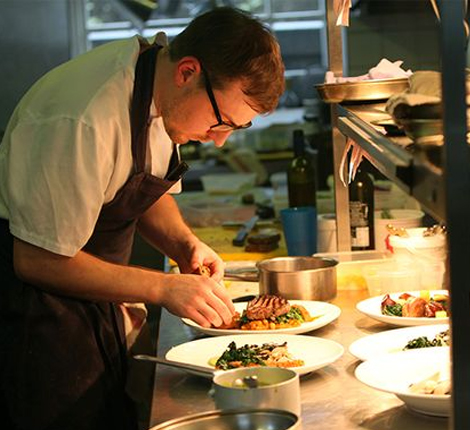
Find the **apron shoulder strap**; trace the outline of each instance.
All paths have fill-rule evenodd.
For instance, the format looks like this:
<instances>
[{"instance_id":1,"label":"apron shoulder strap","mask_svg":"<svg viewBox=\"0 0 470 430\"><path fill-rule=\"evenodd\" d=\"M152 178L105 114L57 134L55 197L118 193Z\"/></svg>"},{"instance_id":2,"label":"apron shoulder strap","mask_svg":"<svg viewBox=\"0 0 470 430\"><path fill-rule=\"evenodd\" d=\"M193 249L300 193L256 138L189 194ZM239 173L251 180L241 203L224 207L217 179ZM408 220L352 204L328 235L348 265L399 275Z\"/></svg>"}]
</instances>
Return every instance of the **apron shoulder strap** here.
<instances>
[{"instance_id":1,"label":"apron shoulder strap","mask_svg":"<svg viewBox=\"0 0 470 430\"><path fill-rule=\"evenodd\" d=\"M149 120L150 108L153 96L153 89L154 77L158 51L161 49L161 45L151 44L145 39L139 37L139 42L141 47L139 56L135 70L135 77L130 116L131 124L132 151L134 163L134 171L137 173L144 171L146 154Z\"/></svg>"}]
</instances>

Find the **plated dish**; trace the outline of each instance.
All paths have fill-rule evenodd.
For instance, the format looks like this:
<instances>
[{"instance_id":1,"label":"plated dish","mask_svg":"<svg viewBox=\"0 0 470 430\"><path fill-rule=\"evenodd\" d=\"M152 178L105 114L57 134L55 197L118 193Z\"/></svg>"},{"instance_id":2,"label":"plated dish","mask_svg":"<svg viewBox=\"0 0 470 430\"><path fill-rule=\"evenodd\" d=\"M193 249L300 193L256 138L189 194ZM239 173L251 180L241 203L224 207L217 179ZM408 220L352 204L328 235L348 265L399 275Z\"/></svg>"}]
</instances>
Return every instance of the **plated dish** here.
<instances>
[{"instance_id":1,"label":"plated dish","mask_svg":"<svg viewBox=\"0 0 470 430\"><path fill-rule=\"evenodd\" d=\"M313 320L308 322L305 322L298 326L271 330L260 330L252 331L237 329L213 328L215 327L207 328L203 327L187 318L182 318L182 321L187 325L203 333L214 336L245 334L255 333L258 334L265 334L269 333L274 334L299 334L304 333L318 329L330 323L339 317L341 312L340 308L327 302L294 300L289 300L289 304L303 306L310 314ZM247 306L248 302L234 303L235 310L241 314Z\"/></svg>"},{"instance_id":2,"label":"plated dish","mask_svg":"<svg viewBox=\"0 0 470 430\"><path fill-rule=\"evenodd\" d=\"M310 336L270 333L272 334L253 334L221 336L200 339L178 345L170 349L164 357L169 360L193 364L215 370L214 363L226 350L231 342L235 342L239 347L246 344L253 345L261 345L265 343L282 343L287 342L287 346L291 354L304 362L303 366L291 368L301 375L306 374L319 369L335 361L343 355L344 349L340 344L331 340ZM209 377L200 373L188 371L201 376Z\"/></svg>"},{"instance_id":3,"label":"plated dish","mask_svg":"<svg viewBox=\"0 0 470 430\"><path fill-rule=\"evenodd\" d=\"M368 360L384 354L390 353L401 352L410 341L423 337L430 339L434 339L436 335L449 329L449 324L432 325L409 327L389 330L382 332L366 336L359 339L352 343L349 347L349 351L352 355L361 360Z\"/></svg>"},{"instance_id":4,"label":"plated dish","mask_svg":"<svg viewBox=\"0 0 470 430\"><path fill-rule=\"evenodd\" d=\"M409 317L385 315L381 313L381 304L385 294L370 298L362 301L357 304L356 307L360 312L378 321L397 326L407 326L428 325L432 325L448 323L448 317L439 318L433 317ZM409 291L405 292L390 293L390 297L397 301L399 296L405 293L413 295L419 295L419 291ZM429 292L431 296L438 294L448 294L448 291L444 290L433 290Z\"/></svg>"},{"instance_id":5,"label":"plated dish","mask_svg":"<svg viewBox=\"0 0 470 430\"><path fill-rule=\"evenodd\" d=\"M449 416L451 407L451 394L426 394L416 393L410 390L410 386L430 378L438 372L447 374L450 364L450 353L448 347L440 347L406 351L391 354L383 355L361 363L355 370L355 376L363 383L378 390L394 394L405 403L408 408L423 414L437 416Z\"/></svg>"}]
</instances>

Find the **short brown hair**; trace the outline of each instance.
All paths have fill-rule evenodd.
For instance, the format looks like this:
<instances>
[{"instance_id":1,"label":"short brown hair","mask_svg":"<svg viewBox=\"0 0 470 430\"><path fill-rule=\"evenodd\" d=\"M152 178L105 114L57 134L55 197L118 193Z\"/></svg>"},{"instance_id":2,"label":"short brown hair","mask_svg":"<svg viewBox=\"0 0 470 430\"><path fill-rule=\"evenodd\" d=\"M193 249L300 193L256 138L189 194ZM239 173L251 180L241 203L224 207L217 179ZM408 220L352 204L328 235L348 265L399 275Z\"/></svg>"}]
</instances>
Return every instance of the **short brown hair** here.
<instances>
[{"instance_id":1,"label":"short brown hair","mask_svg":"<svg viewBox=\"0 0 470 430\"><path fill-rule=\"evenodd\" d=\"M279 45L270 30L257 19L242 10L226 7L216 8L197 17L187 26L185 30L176 36L169 45L170 57L172 61L177 61L185 56L193 56L199 59L209 76L214 88L223 89L225 84L237 80L241 80L243 91L249 99L249 103L253 109L259 113L267 113L274 110L285 87L284 76L284 68Z\"/></svg>"}]
</instances>

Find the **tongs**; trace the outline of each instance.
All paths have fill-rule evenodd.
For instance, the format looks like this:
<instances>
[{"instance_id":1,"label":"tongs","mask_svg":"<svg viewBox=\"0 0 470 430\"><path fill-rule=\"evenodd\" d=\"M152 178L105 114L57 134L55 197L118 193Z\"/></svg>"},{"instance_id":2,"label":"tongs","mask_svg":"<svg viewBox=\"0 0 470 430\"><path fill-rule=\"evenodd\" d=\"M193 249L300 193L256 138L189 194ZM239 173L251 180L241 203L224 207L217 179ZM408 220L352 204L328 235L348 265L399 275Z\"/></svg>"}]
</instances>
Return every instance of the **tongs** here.
<instances>
[{"instance_id":1,"label":"tongs","mask_svg":"<svg viewBox=\"0 0 470 430\"><path fill-rule=\"evenodd\" d=\"M364 157L372 164L377 167L373 158L356 143L352 139L348 138L342 157L339 168L339 177L344 186L348 186L355 178L358 169L361 162ZM346 162L349 152L351 152L348 164Z\"/></svg>"}]
</instances>

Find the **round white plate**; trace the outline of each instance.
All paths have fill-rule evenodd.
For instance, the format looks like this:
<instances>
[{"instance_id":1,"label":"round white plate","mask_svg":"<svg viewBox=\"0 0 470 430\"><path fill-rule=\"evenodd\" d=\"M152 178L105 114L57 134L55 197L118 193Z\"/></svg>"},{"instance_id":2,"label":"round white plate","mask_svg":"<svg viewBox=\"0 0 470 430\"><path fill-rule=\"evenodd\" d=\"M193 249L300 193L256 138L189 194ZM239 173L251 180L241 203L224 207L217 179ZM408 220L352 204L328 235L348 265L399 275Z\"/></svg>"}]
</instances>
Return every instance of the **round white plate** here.
<instances>
[{"instance_id":1,"label":"round white plate","mask_svg":"<svg viewBox=\"0 0 470 430\"><path fill-rule=\"evenodd\" d=\"M438 325L416 326L389 330L374 334L362 337L354 342L349 346L349 351L352 355L361 360L368 360L382 354L398 352L403 351L404 346L410 341L421 336L425 336L431 340L439 333L449 329L449 324L440 324Z\"/></svg>"},{"instance_id":2,"label":"round white plate","mask_svg":"<svg viewBox=\"0 0 470 430\"><path fill-rule=\"evenodd\" d=\"M238 347L248 344L253 345L260 345L264 343L280 343L287 342L287 347L290 354L296 359L300 359L305 362L304 366L291 368L301 375L302 375L319 369L335 361L343 355L344 349L341 345L334 341L326 339L310 336L283 334L275 334L250 334L226 336L220 336L200 339L178 345L170 349L165 356L169 360L193 364L215 370L214 366L210 364L210 361L221 356L231 342L234 341ZM204 376L199 373L188 371L188 372Z\"/></svg>"},{"instance_id":3,"label":"round white plate","mask_svg":"<svg viewBox=\"0 0 470 430\"><path fill-rule=\"evenodd\" d=\"M408 408L420 413L436 416L449 416L451 407L451 395L418 394L410 393L408 387L412 384L423 380L440 370L450 366L450 353L448 347L435 347L399 352L380 356L364 362L357 367L355 373L357 379L369 386L378 390L394 394L404 402Z\"/></svg>"},{"instance_id":4,"label":"round white plate","mask_svg":"<svg viewBox=\"0 0 470 430\"><path fill-rule=\"evenodd\" d=\"M382 295L370 298L359 302L356 306L357 309L364 314L376 320L396 326L406 326L429 325L448 323L448 318L437 318L415 317L399 317L384 315L381 312L381 303L385 295L384 293ZM433 290L429 292L431 296L437 294L444 294L449 295L448 290ZM405 292L398 292L396 293L391 293L390 296L393 300L397 300L400 295ZM406 291L408 293L415 296L419 295L419 291Z\"/></svg>"},{"instance_id":5,"label":"round white plate","mask_svg":"<svg viewBox=\"0 0 470 430\"><path fill-rule=\"evenodd\" d=\"M322 327L328 324L338 318L341 312L340 308L327 302L313 301L289 300L289 304L298 304L303 306L307 309L311 316L316 318L312 321L304 323L297 327L269 330L261 330L251 331L235 329L231 329L205 328L187 318L182 318L182 321L189 326L194 328L205 334L218 336L223 335L248 334L252 333L261 334L276 334L280 333L285 334L296 334L305 333ZM241 314L246 308L248 302L242 302L238 303L234 303L235 309Z\"/></svg>"}]
</instances>

